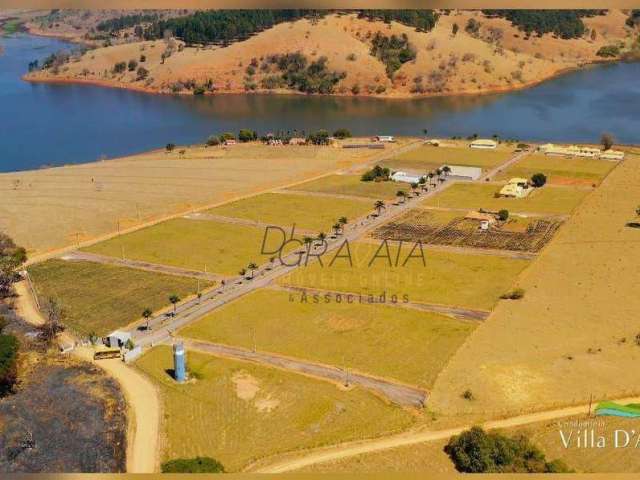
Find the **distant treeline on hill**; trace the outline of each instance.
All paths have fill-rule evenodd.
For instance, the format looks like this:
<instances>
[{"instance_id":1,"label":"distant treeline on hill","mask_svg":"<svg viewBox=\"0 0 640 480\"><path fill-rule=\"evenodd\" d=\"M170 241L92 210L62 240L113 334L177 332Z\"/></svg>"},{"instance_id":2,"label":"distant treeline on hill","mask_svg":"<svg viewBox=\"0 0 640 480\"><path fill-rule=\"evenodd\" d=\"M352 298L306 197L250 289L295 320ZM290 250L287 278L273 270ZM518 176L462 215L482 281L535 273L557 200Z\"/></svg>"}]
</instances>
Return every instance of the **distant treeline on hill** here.
<instances>
[{"instance_id":1,"label":"distant treeline on hill","mask_svg":"<svg viewBox=\"0 0 640 480\"><path fill-rule=\"evenodd\" d=\"M481 11L488 17L499 17L507 19L515 26L529 34L536 32L540 36L547 33L553 33L564 39L578 38L584 35L586 29L582 19L584 17L591 17L606 13L606 10L488 10L486 9Z\"/></svg>"},{"instance_id":2,"label":"distant treeline on hill","mask_svg":"<svg viewBox=\"0 0 640 480\"><path fill-rule=\"evenodd\" d=\"M256 33L263 31L280 23L293 21L305 18L312 18L319 19L330 13L356 13L362 18L381 20L387 22L396 21L423 31L431 30L437 22L437 14L431 10L342 10L338 11L301 9L290 9L288 10L219 10L199 11L187 16L156 21L145 29L144 35L146 39L156 39L161 38L166 30L171 31L174 36L190 44L204 44L217 43L226 44L245 39Z\"/></svg>"},{"instance_id":3,"label":"distant treeline on hill","mask_svg":"<svg viewBox=\"0 0 640 480\"><path fill-rule=\"evenodd\" d=\"M142 23L146 23L155 22L159 20L158 14L139 14L127 15L102 21L96 25L96 30L103 32L113 32L136 26Z\"/></svg>"}]
</instances>

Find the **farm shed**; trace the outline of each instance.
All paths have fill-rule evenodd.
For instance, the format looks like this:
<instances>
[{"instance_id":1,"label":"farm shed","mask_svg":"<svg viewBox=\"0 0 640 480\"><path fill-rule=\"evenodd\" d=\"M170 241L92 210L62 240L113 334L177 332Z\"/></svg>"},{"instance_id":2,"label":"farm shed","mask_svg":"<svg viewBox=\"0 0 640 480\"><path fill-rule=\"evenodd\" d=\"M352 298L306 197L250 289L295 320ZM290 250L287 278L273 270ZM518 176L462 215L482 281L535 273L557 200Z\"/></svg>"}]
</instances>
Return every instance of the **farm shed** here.
<instances>
[{"instance_id":1,"label":"farm shed","mask_svg":"<svg viewBox=\"0 0 640 480\"><path fill-rule=\"evenodd\" d=\"M496 148L498 144L496 141L488 139L479 139L472 141L469 145L470 148L483 149L494 149Z\"/></svg>"},{"instance_id":2,"label":"farm shed","mask_svg":"<svg viewBox=\"0 0 640 480\"><path fill-rule=\"evenodd\" d=\"M482 169L478 167L460 166L454 165L444 165L440 168L442 169L446 166L450 169L448 177L452 179L465 180L476 180L480 177L482 173Z\"/></svg>"},{"instance_id":3,"label":"farm shed","mask_svg":"<svg viewBox=\"0 0 640 480\"><path fill-rule=\"evenodd\" d=\"M501 188L499 195L505 197L520 198L524 198L530 193L531 189L528 184L528 180L523 178L512 178L506 185Z\"/></svg>"},{"instance_id":4,"label":"farm shed","mask_svg":"<svg viewBox=\"0 0 640 480\"><path fill-rule=\"evenodd\" d=\"M383 135L379 135L373 138L375 138L375 141L382 142L395 142L394 136Z\"/></svg>"},{"instance_id":5,"label":"farm shed","mask_svg":"<svg viewBox=\"0 0 640 480\"><path fill-rule=\"evenodd\" d=\"M107 346L114 348L119 348L125 345L127 341L132 339L131 333L117 330L107 335L106 342Z\"/></svg>"},{"instance_id":6,"label":"farm shed","mask_svg":"<svg viewBox=\"0 0 640 480\"><path fill-rule=\"evenodd\" d=\"M391 175L390 179L396 182L400 182L412 184L415 183L419 183L422 177L420 176L410 175L403 171L398 171Z\"/></svg>"},{"instance_id":7,"label":"farm shed","mask_svg":"<svg viewBox=\"0 0 640 480\"><path fill-rule=\"evenodd\" d=\"M623 160L625 155L624 151L620 151L610 149L603 151L600 155L601 160L602 159L609 160Z\"/></svg>"}]
</instances>

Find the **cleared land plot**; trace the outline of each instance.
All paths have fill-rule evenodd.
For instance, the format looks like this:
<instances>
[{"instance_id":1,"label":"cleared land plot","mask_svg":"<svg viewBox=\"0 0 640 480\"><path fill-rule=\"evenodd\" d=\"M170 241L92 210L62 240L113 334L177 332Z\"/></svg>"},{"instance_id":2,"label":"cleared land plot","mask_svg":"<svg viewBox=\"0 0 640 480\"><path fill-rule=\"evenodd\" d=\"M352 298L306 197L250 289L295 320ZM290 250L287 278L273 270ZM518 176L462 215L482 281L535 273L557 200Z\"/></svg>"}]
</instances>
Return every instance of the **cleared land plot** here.
<instances>
[{"instance_id":1,"label":"cleared land plot","mask_svg":"<svg viewBox=\"0 0 640 480\"><path fill-rule=\"evenodd\" d=\"M308 230L328 232L340 217L344 216L351 220L371 212L373 208L373 202L365 200L309 196L298 194L267 193L241 200L217 207L208 211L209 213L223 216L247 219L257 222L272 224L290 228L294 224L299 228Z\"/></svg>"},{"instance_id":2,"label":"cleared land plot","mask_svg":"<svg viewBox=\"0 0 640 480\"><path fill-rule=\"evenodd\" d=\"M420 257L420 249L416 248L412 254L413 244L404 244L400 250L397 242L388 242L388 254L393 266L399 255L398 267L390 266L388 258L379 258L387 255L386 248L368 243L355 243L349 245L353 267L347 258L338 258L329 266L335 255L331 253L323 258L324 268L318 262L310 263L308 267L302 267L280 280L282 284L378 296L386 294L387 300L392 294L401 299L405 294L411 302L431 303L490 310L501 294L507 291L517 276L530 263L524 260L483 255L462 254L424 249L425 264L418 258L411 258L402 266L408 256ZM346 247L339 253L346 256Z\"/></svg>"},{"instance_id":3,"label":"cleared land plot","mask_svg":"<svg viewBox=\"0 0 640 480\"><path fill-rule=\"evenodd\" d=\"M197 207L216 203L264 190L280 187L320 175L337 168L346 168L372 158L381 152L366 150L308 146L274 147L253 144L228 147L207 148L203 146L177 147L173 152L155 151L115 160L14 173L0 174L0 227L9 233L16 242L32 251L42 252L96 238L122 229Z\"/></svg>"},{"instance_id":4,"label":"cleared land plot","mask_svg":"<svg viewBox=\"0 0 640 480\"><path fill-rule=\"evenodd\" d=\"M344 391L333 384L248 363L226 360L194 352L188 354L188 367L195 380L181 385L176 384L170 374L173 364L170 346L160 346L153 349L135 364L157 382L163 399L165 448L162 454L163 461L176 458L191 458L199 455L213 457L222 462L227 471L237 471L255 459L288 451L371 437L409 427L415 421L412 414L400 408L394 407L364 390L356 389Z\"/></svg>"},{"instance_id":5,"label":"cleared land plot","mask_svg":"<svg viewBox=\"0 0 640 480\"><path fill-rule=\"evenodd\" d=\"M480 167L484 169L489 169L507 161L513 153L509 150L500 148L495 150L481 150L464 147L459 148L453 147L442 147L424 146L399 155L391 159L382 161L382 164L396 170L405 169L413 171L420 171L433 170L447 164L452 165L471 166Z\"/></svg>"},{"instance_id":6,"label":"cleared land plot","mask_svg":"<svg viewBox=\"0 0 640 480\"><path fill-rule=\"evenodd\" d=\"M547 181L552 184L565 185L590 185L594 183L598 183L616 166L616 162L595 159L573 158L567 158L535 154L526 157L499 174L496 179L507 179L515 177L528 178L537 173L544 173L547 177Z\"/></svg>"},{"instance_id":7,"label":"cleared land plot","mask_svg":"<svg viewBox=\"0 0 640 480\"><path fill-rule=\"evenodd\" d=\"M346 299L339 304L332 297L331 302L314 302L311 293L306 300L297 292L261 290L228 305L179 332L184 336L251 349L255 346L260 350L352 369L378 376L391 378L423 387L429 387L442 367L476 325L470 322L457 320L437 314L389 306L346 303Z\"/></svg>"},{"instance_id":8,"label":"cleared land plot","mask_svg":"<svg viewBox=\"0 0 640 480\"><path fill-rule=\"evenodd\" d=\"M440 193L425 200L424 205L437 207L467 209L483 209L491 211L506 209L511 212L520 212L554 214L569 214L579 205L589 192L588 190L565 187L547 186L537 189L524 198L495 198L495 194L500 190L501 186L494 184L466 183L455 183Z\"/></svg>"},{"instance_id":9,"label":"cleared land plot","mask_svg":"<svg viewBox=\"0 0 640 480\"><path fill-rule=\"evenodd\" d=\"M32 266L28 269L37 292L41 305L45 307L47 299L54 298L66 314L63 322L81 334L95 333L101 335L139 319L143 310L148 307L155 311L169 304L168 297L174 293L182 298L196 293L197 281L193 279L155 273L117 266L80 261L68 261L54 259ZM201 289L209 286L208 282L200 281Z\"/></svg>"},{"instance_id":10,"label":"cleared land plot","mask_svg":"<svg viewBox=\"0 0 640 480\"><path fill-rule=\"evenodd\" d=\"M102 242L85 249L87 251L108 256L121 257L123 250L126 258L196 270L210 272L222 275L237 275L239 270L246 267L250 262L261 263L268 261L269 255L260 255L264 232L262 228L203 220L197 220L178 218ZM265 251L273 250L278 247L275 235L269 235Z\"/></svg>"},{"instance_id":11,"label":"cleared land plot","mask_svg":"<svg viewBox=\"0 0 640 480\"><path fill-rule=\"evenodd\" d=\"M360 175L331 175L325 177L292 187L292 189L300 191L306 191L316 193L328 193L332 194L360 196L375 199L384 199L395 198L396 194L399 190L410 191L410 186L407 184L389 181L383 182L363 182Z\"/></svg>"},{"instance_id":12,"label":"cleared land plot","mask_svg":"<svg viewBox=\"0 0 640 480\"><path fill-rule=\"evenodd\" d=\"M409 212L397 220L384 225L374 231L373 238L412 242L420 241L426 244L533 252L539 251L552 237L561 224L559 220L539 218L527 218L512 216L506 221L490 226L488 230L480 230L478 221L464 219L462 215L448 211L417 209Z\"/></svg>"}]
</instances>

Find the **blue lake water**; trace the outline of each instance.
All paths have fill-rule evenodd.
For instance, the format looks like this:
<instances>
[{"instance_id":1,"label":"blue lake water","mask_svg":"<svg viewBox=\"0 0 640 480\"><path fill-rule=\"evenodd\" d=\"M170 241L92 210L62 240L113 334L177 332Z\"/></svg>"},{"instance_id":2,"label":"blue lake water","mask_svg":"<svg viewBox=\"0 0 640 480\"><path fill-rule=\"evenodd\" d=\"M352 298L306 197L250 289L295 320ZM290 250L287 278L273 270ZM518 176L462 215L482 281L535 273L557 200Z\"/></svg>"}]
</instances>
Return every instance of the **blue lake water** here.
<instances>
[{"instance_id":1,"label":"blue lake water","mask_svg":"<svg viewBox=\"0 0 640 480\"><path fill-rule=\"evenodd\" d=\"M533 140L597 142L602 132L612 132L619 142L640 144L640 63L619 64L595 67L565 75L530 89L505 94L404 100L385 100L368 98L262 95L174 96L152 95L122 90L80 85L30 84L21 80L29 62L70 46L61 40L18 34L0 39L4 52L0 57L0 171L24 170L42 166L93 161L103 156L109 158L160 147L169 142L182 144L202 142L211 134L248 127L263 133L268 131L348 128L355 134L420 135L425 127L432 136L478 135Z\"/></svg>"}]
</instances>

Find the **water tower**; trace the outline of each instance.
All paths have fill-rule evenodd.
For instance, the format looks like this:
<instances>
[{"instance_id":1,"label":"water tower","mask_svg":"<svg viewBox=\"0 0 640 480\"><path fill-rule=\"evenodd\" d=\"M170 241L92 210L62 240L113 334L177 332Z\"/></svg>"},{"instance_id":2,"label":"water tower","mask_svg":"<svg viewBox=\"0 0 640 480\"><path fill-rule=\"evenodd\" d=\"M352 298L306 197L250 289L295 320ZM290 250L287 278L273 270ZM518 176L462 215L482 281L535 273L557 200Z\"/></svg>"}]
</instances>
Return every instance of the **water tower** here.
<instances>
[{"instance_id":1,"label":"water tower","mask_svg":"<svg viewBox=\"0 0 640 480\"><path fill-rule=\"evenodd\" d=\"M186 380L186 366L185 351L184 346L182 342L173 345L174 367L174 377L177 382L181 383Z\"/></svg>"}]
</instances>

